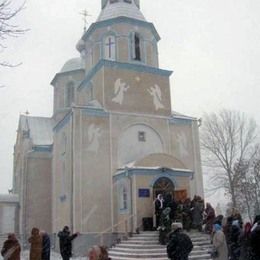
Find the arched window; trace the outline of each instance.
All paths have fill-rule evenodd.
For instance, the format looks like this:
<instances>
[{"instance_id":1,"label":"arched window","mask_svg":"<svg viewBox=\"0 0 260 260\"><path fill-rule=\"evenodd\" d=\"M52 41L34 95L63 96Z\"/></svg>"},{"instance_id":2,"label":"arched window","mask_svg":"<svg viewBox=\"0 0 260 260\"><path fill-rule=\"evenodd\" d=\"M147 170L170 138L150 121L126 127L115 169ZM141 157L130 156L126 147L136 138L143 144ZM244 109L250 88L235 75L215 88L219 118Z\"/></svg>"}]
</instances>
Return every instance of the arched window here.
<instances>
[{"instance_id":1,"label":"arched window","mask_svg":"<svg viewBox=\"0 0 260 260\"><path fill-rule=\"evenodd\" d=\"M104 58L110 60L115 60L116 58L116 39L114 35L110 35L106 37L104 43Z\"/></svg>"},{"instance_id":2,"label":"arched window","mask_svg":"<svg viewBox=\"0 0 260 260\"><path fill-rule=\"evenodd\" d=\"M133 33L131 37L132 53L132 59L137 61L141 61L142 60L141 53L141 39L139 34L135 32L136 33Z\"/></svg>"},{"instance_id":3,"label":"arched window","mask_svg":"<svg viewBox=\"0 0 260 260\"><path fill-rule=\"evenodd\" d=\"M128 3L132 3L132 0L124 0L124 2Z\"/></svg>"},{"instance_id":4,"label":"arched window","mask_svg":"<svg viewBox=\"0 0 260 260\"><path fill-rule=\"evenodd\" d=\"M114 3L119 2L119 0L110 0L110 4Z\"/></svg>"},{"instance_id":5,"label":"arched window","mask_svg":"<svg viewBox=\"0 0 260 260\"><path fill-rule=\"evenodd\" d=\"M74 85L72 82L68 84L66 88L65 101L65 107L70 107L73 102L74 102L75 98L75 90Z\"/></svg>"}]
</instances>

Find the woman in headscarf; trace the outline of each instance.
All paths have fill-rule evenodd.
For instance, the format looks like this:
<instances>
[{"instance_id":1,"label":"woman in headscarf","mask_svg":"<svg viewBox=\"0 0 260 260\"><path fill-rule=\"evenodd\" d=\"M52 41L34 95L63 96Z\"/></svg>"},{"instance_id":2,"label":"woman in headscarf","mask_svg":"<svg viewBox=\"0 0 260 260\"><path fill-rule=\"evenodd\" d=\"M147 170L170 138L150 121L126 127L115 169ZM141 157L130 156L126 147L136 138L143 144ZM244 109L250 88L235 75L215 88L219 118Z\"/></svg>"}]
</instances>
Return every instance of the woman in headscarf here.
<instances>
[{"instance_id":1,"label":"woman in headscarf","mask_svg":"<svg viewBox=\"0 0 260 260\"><path fill-rule=\"evenodd\" d=\"M4 242L3 247L1 251L1 254L5 260L20 260L20 256L21 248L19 243L15 235L16 234L11 233L8 235L8 239Z\"/></svg>"},{"instance_id":2,"label":"woman in headscarf","mask_svg":"<svg viewBox=\"0 0 260 260\"><path fill-rule=\"evenodd\" d=\"M205 216L205 224L206 222L205 228L205 232L209 234L211 234L213 230L213 225L215 218L215 211L213 207L212 207L210 203L206 203Z\"/></svg>"},{"instance_id":3,"label":"woman in headscarf","mask_svg":"<svg viewBox=\"0 0 260 260\"><path fill-rule=\"evenodd\" d=\"M41 260L42 254L42 235L41 237L39 229L34 227L31 232L31 236L28 240L28 241L31 245L30 250L30 260Z\"/></svg>"},{"instance_id":4,"label":"woman in headscarf","mask_svg":"<svg viewBox=\"0 0 260 260\"><path fill-rule=\"evenodd\" d=\"M155 207L156 224L156 228L158 228L160 224L161 214L164 208L164 202L162 194L158 194L158 195L154 203Z\"/></svg>"},{"instance_id":5,"label":"woman in headscarf","mask_svg":"<svg viewBox=\"0 0 260 260\"><path fill-rule=\"evenodd\" d=\"M228 251L225 236L220 225L218 224L214 224L213 227L213 233L214 231L213 238L213 246L216 253L214 259L219 260L228 260Z\"/></svg>"}]
</instances>

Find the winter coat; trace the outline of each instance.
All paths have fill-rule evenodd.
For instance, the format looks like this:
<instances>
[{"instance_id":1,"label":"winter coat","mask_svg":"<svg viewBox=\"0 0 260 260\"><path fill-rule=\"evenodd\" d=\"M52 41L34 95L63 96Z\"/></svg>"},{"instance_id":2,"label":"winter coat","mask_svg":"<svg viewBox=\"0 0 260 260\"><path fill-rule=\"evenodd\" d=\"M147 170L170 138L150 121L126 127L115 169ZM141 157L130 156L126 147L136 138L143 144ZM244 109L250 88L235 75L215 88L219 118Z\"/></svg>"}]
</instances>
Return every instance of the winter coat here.
<instances>
[{"instance_id":1,"label":"winter coat","mask_svg":"<svg viewBox=\"0 0 260 260\"><path fill-rule=\"evenodd\" d=\"M235 225L232 225L231 230L231 242L230 247L231 259L234 260L238 260L240 257L240 253L241 247L240 243L241 231L240 227Z\"/></svg>"},{"instance_id":2,"label":"winter coat","mask_svg":"<svg viewBox=\"0 0 260 260\"><path fill-rule=\"evenodd\" d=\"M46 233L45 232L42 236L42 260L50 260L50 256L51 244L49 235Z\"/></svg>"},{"instance_id":3,"label":"winter coat","mask_svg":"<svg viewBox=\"0 0 260 260\"><path fill-rule=\"evenodd\" d=\"M192 213L193 226L196 227L201 226L203 222L203 218L204 204L202 201L196 201L194 202L193 203L194 207Z\"/></svg>"},{"instance_id":4,"label":"winter coat","mask_svg":"<svg viewBox=\"0 0 260 260\"><path fill-rule=\"evenodd\" d=\"M216 250L218 253L218 257L213 259L216 260L228 260L228 250L226 242L226 239L224 233L220 230L216 232L215 232L213 236L213 246Z\"/></svg>"},{"instance_id":5,"label":"winter coat","mask_svg":"<svg viewBox=\"0 0 260 260\"><path fill-rule=\"evenodd\" d=\"M42 238L40 234L39 235L39 230L35 228L35 229L32 230L32 234L28 241L31 245L30 250L30 260L41 260L42 254Z\"/></svg>"},{"instance_id":6,"label":"winter coat","mask_svg":"<svg viewBox=\"0 0 260 260\"><path fill-rule=\"evenodd\" d=\"M74 240L77 236L77 234L70 235L70 233L65 231L60 231L58 234L58 236L60 240L60 252L62 257L64 258L68 258L72 256L72 240Z\"/></svg>"},{"instance_id":7,"label":"winter coat","mask_svg":"<svg viewBox=\"0 0 260 260\"><path fill-rule=\"evenodd\" d=\"M3 256L4 260L20 260L20 255L21 249L20 245L18 241L15 237L10 237L4 242L3 247L1 251L1 255Z\"/></svg>"},{"instance_id":8,"label":"winter coat","mask_svg":"<svg viewBox=\"0 0 260 260\"><path fill-rule=\"evenodd\" d=\"M175 230L177 231L172 232L169 236L169 242L167 246L167 254L169 259L174 260L188 260L188 257L193 248L193 245L191 240L188 235L184 234L180 229Z\"/></svg>"},{"instance_id":9,"label":"winter coat","mask_svg":"<svg viewBox=\"0 0 260 260\"><path fill-rule=\"evenodd\" d=\"M252 231L251 236L251 243L253 255L255 256L254 260L255 259L259 260L260 258L260 225L259 225Z\"/></svg>"},{"instance_id":10,"label":"winter coat","mask_svg":"<svg viewBox=\"0 0 260 260\"><path fill-rule=\"evenodd\" d=\"M212 233L213 229L213 225L215 218L215 210L210 206L208 206L205 210L206 215L206 219L205 221L206 225L205 227L205 231L209 233Z\"/></svg>"}]
</instances>

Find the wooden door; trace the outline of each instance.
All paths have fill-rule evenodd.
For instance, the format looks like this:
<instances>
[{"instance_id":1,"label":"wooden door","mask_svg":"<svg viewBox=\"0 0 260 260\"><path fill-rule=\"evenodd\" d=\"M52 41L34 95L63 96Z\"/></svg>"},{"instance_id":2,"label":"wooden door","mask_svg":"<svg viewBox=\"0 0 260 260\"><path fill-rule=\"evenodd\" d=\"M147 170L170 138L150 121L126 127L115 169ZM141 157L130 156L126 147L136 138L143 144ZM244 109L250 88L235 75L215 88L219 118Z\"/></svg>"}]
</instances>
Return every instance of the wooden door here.
<instances>
[{"instance_id":1,"label":"wooden door","mask_svg":"<svg viewBox=\"0 0 260 260\"><path fill-rule=\"evenodd\" d=\"M179 190L174 192L174 196L176 201L180 201L184 202L186 200L188 196L187 195L187 190Z\"/></svg>"}]
</instances>

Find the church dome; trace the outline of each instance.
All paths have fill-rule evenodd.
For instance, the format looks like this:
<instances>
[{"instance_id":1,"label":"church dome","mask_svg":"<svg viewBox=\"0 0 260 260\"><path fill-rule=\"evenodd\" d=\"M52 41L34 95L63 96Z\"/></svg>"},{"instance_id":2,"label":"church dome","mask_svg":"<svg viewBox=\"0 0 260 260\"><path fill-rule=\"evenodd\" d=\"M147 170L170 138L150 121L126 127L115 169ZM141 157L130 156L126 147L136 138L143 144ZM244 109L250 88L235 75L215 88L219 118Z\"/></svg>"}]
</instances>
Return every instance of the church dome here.
<instances>
[{"instance_id":1,"label":"church dome","mask_svg":"<svg viewBox=\"0 0 260 260\"><path fill-rule=\"evenodd\" d=\"M143 15L139 9L137 4L136 1L132 0L119 0L115 1L111 0L108 0L106 4L100 14L97 20L98 21L102 21L114 18L124 16L122 17L127 17L139 20L145 21L145 19Z\"/></svg>"},{"instance_id":2,"label":"church dome","mask_svg":"<svg viewBox=\"0 0 260 260\"><path fill-rule=\"evenodd\" d=\"M75 58L73 58L67 61L62 68L60 72L62 73L67 72L73 71L76 70L84 69L83 62L81 58L79 57Z\"/></svg>"}]
</instances>

